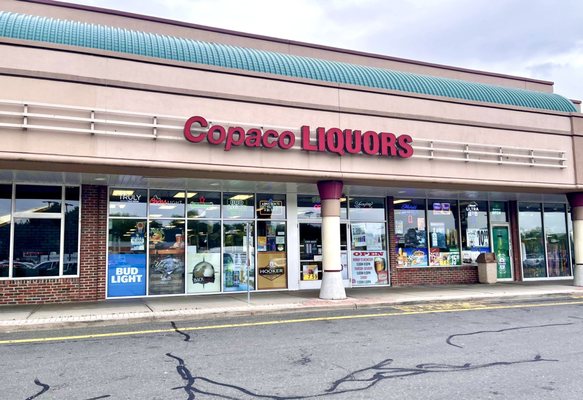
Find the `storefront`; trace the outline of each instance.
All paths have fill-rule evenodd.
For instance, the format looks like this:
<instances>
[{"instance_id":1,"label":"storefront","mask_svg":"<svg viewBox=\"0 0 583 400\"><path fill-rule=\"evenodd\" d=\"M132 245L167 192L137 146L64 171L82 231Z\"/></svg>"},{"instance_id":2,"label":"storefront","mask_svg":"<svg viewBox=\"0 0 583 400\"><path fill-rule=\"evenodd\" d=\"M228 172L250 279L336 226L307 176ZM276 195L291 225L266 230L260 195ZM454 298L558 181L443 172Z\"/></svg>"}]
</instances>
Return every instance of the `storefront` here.
<instances>
[{"instance_id":1,"label":"storefront","mask_svg":"<svg viewBox=\"0 0 583 400\"><path fill-rule=\"evenodd\" d=\"M553 93L551 82L443 66L263 37L106 10L42 0L6 1L0 6L0 86L0 130L4 139L0 160L0 304L103 300L129 297L195 295L257 291L333 288L330 298L342 298L345 288L374 287L387 291L396 286L478 283L476 259L481 252L496 253L499 281L508 282L549 279L578 279L577 254L583 254L583 168L577 156L583 149L583 117L576 103Z\"/></svg>"}]
</instances>

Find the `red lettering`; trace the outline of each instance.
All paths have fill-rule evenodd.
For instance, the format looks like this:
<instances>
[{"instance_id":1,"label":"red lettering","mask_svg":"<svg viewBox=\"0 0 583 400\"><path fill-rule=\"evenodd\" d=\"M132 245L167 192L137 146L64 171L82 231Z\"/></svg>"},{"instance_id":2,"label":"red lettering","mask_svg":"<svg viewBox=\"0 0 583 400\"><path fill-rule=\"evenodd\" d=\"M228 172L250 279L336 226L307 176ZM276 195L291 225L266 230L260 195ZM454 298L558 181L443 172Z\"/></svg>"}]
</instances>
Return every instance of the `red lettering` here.
<instances>
[{"instance_id":1,"label":"red lettering","mask_svg":"<svg viewBox=\"0 0 583 400\"><path fill-rule=\"evenodd\" d=\"M283 131L279 136L279 138L277 144L279 148L285 150L289 149L293 147L295 143L295 135L290 131ZM287 139L287 144L286 142Z\"/></svg>"},{"instance_id":2,"label":"red lettering","mask_svg":"<svg viewBox=\"0 0 583 400\"><path fill-rule=\"evenodd\" d=\"M194 143L198 143L202 141L206 135L206 132L202 132L197 135L193 135L191 131L192 125L196 123L200 125L200 127L204 128L208 127L208 123L204 117L198 116L192 116L186 121L183 132L186 139L190 142Z\"/></svg>"},{"instance_id":3,"label":"red lettering","mask_svg":"<svg viewBox=\"0 0 583 400\"><path fill-rule=\"evenodd\" d=\"M344 148L344 137L343 133L340 129L336 128L330 128L326 133L326 147L329 152L333 152L341 155L345 155Z\"/></svg>"},{"instance_id":4,"label":"red lettering","mask_svg":"<svg viewBox=\"0 0 583 400\"><path fill-rule=\"evenodd\" d=\"M247 131L245 139L245 146L250 147L260 147L261 145L261 130L256 128L252 128Z\"/></svg>"},{"instance_id":5,"label":"red lettering","mask_svg":"<svg viewBox=\"0 0 583 400\"><path fill-rule=\"evenodd\" d=\"M275 130L269 130L265 131L262 137L262 143L264 147L268 148L272 148L276 146L277 144L277 139L279 135ZM269 138L273 138L275 140L270 141Z\"/></svg>"},{"instance_id":6,"label":"red lettering","mask_svg":"<svg viewBox=\"0 0 583 400\"><path fill-rule=\"evenodd\" d=\"M352 131L351 129L345 129L344 134L345 148L347 153L353 154L357 154L361 152L362 142L362 134L360 130L356 130Z\"/></svg>"},{"instance_id":7,"label":"red lettering","mask_svg":"<svg viewBox=\"0 0 583 400\"><path fill-rule=\"evenodd\" d=\"M317 151L322 152L326 152L325 129L324 127L319 127L316 129L317 139L317 144L318 148Z\"/></svg>"},{"instance_id":8,"label":"red lettering","mask_svg":"<svg viewBox=\"0 0 583 400\"><path fill-rule=\"evenodd\" d=\"M363 135L363 152L370 155L374 155L379 154L380 147L379 138L377 133L373 131L366 131Z\"/></svg>"},{"instance_id":9,"label":"red lettering","mask_svg":"<svg viewBox=\"0 0 583 400\"><path fill-rule=\"evenodd\" d=\"M225 151L229 151L233 145L238 146L242 145L245 139L245 130L240 127L229 127L227 131L226 141L225 146ZM236 141L234 138L236 134L238 138Z\"/></svg>"},{"instance_id":10,"label":"red lettering","mask_svg":"<svg viewBox=\"0 0 583 400\"><path fill-rule=\"evenodd\" d=\"M305 125L301 127L301 145L303 150L310 151L316 151L318 150L316 146L311 143L310 138L311 133L310 128L311 127Z\"/></svg>"},{"instance_id":11,"label":"red lettering","mask_svg":"<svg viewBox=\"0 0 583 400\"><path fill-rule=\"evenodd\" d=\"M214 125L209 128L207 135L207 141L211 144L217 145L220 144L225 141L226 136L226 132L224 127L220 125ZM214 136L217 131L219 134L218 138Z\"/></svg>"},{"instance_id":12,"label":"red lettering","mask_svg":"<svg viewBox=\"0 0 583 400\"><path fill-rule=\"evenodd\" d=\"M411 136L407 135L400 135L397 140L397 143L399 148L398 153L399 157L404 158L410 158L413 154L414 150L411 144L413 140L412 140Z\"/></svg>"},{"instance_id":13,"label":"red lettering","mask_svg":"<svg viewBox=\"0 0 583 400\"><path fill-rule=\"evenodd\" d=\"M384 156L397 156L396 137L393 133L384 132L380 132L381 147L381 154Z\"/></svg>"}]
</instances>

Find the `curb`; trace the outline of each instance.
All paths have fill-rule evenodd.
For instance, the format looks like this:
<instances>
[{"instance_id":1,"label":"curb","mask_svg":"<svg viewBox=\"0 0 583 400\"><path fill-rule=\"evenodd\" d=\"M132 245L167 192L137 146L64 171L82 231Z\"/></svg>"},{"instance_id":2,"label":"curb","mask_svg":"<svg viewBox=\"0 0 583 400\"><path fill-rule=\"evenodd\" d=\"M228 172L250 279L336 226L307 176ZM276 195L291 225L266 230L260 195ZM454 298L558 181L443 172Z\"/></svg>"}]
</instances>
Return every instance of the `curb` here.
<instances>
[{"instance_id":1,"label":"curb","mask_svg":"<svg viewBox=\"0 0 583 400\"><path fill-rule=\"evenodd\" d=\"M570 299L579 298L576 291L567 291L563 292L511 294L477 294L463 297L431 298L420 300L405 300L393 299L389 301L361 301L350 297L341 304L336 301L310 299L303 303L258 305L204 309L189 309L143 312L98 314L19 320L10 320L0 321L0 332L11 332L28 330L82 327L101 325L113 325L125 323L142 323L147 322L210 318L219 316L230 317L236 317L296 312L315 312L369 309L377 307L392 307L406 305L414 305L485 301L490 302L509 300L537 300L553 298L566 298Z\"/></svg>"}]
</instances>

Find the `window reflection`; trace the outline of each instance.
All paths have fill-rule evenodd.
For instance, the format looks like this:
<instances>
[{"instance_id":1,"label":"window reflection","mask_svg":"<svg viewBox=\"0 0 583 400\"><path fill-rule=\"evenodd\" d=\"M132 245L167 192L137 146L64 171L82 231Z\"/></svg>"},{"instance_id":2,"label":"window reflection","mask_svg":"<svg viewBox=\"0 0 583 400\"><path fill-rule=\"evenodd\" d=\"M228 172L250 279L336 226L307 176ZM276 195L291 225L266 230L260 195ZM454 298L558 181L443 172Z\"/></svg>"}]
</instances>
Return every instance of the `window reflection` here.
<instances>
[{"instance_id":1,"label":"window reflection","mask_svg":"<svg viewBox=\"0 0 583 400\"><path fill-rule=\"evenodd\" d=\"M14 244L13 277L20 277L47 276L58 276L60 267L60 253L61 225L60 219L39 219L15 218L14 225Z\"/></svg>"},{"instance_id":2,"label":"window reflection","mask_svg":"<svg viewBox=\"0 0 583 400\"><path fill-rule=\"evenodd\" d=\"M428 266L428 261L426 223L426 203L424 199L397 199L393 200L394 208L395 237L397 246L397 262L399 267L411 267Z\"/></svg>"},{"instance_id":3,"label":"window reflection","mask_svg":"<svg viewBox=\"0 0 583 400\"><path fill-rule=\"evenodd\" d=\"M549 204L544 204L544 223L546 240L548 263L548 271L550 277L562 277L571 275L568 239L567 231L566 210L565 204Z\"/></svg>"},{"instance_id":4,"label":"window reflection","mask_svg":"<svg viewBox=\"0 0 583 400\"><path fill-rule=\"evenodd\" d=\"M58 186L21 185L16 185L15 208L15 212L32 213L61 213L62 193L62 188Z\"/></svg>"}]
</instances>

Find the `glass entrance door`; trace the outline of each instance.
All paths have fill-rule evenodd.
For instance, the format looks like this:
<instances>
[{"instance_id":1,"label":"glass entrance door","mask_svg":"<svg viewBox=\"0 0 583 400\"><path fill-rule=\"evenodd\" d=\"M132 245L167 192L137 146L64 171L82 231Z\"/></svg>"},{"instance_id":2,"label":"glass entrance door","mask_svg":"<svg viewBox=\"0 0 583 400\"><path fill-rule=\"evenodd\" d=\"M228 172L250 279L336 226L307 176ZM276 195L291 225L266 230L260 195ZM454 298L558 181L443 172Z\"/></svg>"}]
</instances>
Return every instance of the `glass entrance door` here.
<instances>
[{"instance_id":1,"label":"glass entrance door","mask_svg":"<svg viewBox=\"0 0 583 400\"><path fill-rule=\"evenodd\" d=\"M509 225L495 225L492 227L493 249L497 262L497 280L511 280L513 268L512 267L511 249L509 229Z\"/></svg>"},{"instance_id":2,"label":"glass entrance door","mask_svg":"<svg viewBox=\"0 0 583 400\"><path fill-rule=\"evenodd\" d=\"M321 228L321 223L303 222L299 224L300 254L300 264L299 279L301 288L314 288L318 287L321 280L323 271L322 266L322 251ZM341 244L340 249L341 253L342 273L342 278L345 286L349 286L350 283L348 273L348 251L347 234L348 226L345 222L340 224ZM309 283L316 283L315 286Z\"/></svg>"}]
</instances>

